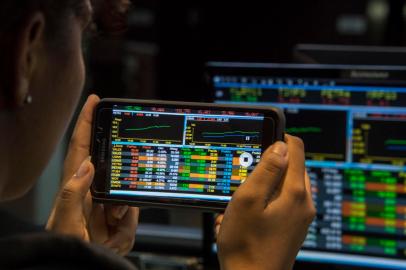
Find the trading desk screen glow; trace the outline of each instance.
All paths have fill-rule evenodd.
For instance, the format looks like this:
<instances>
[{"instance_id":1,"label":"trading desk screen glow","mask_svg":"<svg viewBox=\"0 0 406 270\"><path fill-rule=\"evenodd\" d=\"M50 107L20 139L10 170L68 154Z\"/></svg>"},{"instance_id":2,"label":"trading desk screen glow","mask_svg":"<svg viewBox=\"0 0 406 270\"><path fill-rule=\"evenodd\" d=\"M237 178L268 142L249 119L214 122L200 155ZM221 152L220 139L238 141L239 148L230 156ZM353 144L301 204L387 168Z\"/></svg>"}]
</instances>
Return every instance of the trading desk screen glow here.
<instances>
[{"instance_id":1,"label":"trading desk screen glow","mask_svg":"<svg viewBox=\"0 0 406 270\"><path fill-rule=\"evenodd\" d=\"M310 228L299 259L379 266L394 269L406 269L406 93L405 76L394 81L386 80L377 81L370 80L340 79L336 70L330 73L325 70L318 70L307 76L301 77L301 70L279 71L284 75L279 75L277 69L265 70L275 76L259 76L251 68L250 73L239 70L223 72L219 71L211 77L214 94L218 103L223 103L279 106L285 108L286 124L286 132L302 138L305 144L307 169L312 183L314 201L317 208L317 216ZM316 77L322 73L324 77ZM359 257L349 255L364 255Z\"/></svg>"},{"instance_id":2,"label":"trading desk screen glow","mask_svg":"<svg viewBox=\"0 0 406 270\"><path fill-rule=\"evenodd\" d=\"M124 107L115 106L112 112L111 146L112 150L111 163L110 194L119 195L170 197L179 198L228 201L235 190L248 176L260 159L262 148L262 134L264 115L256 113L240 113L232 111L197 111L186 109L178 109L139 107L130 106Z\"/></svg>"}]
</instances>

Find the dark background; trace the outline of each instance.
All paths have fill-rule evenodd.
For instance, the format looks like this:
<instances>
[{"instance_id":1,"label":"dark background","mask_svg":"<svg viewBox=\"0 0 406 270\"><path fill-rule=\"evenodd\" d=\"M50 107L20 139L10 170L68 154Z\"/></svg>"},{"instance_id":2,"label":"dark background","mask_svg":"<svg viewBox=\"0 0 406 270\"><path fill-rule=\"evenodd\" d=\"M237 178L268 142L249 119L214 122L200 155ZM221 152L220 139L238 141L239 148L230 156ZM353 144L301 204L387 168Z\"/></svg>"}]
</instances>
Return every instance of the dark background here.
<instances>
[{"instance_id":1,"label":"dark background","mask_svg":"<svg viewBox=\"0 0 406 270\"><path fill-rule=\"evenodd\" d=\"M190 1L144 0L134 0L128 19L128 31L122 36L98 36L90 42L88 53L88 88L103 97L147 98L173 100L202 101L210 101L210 94L205 86L204 68L206 61L237 61L286 63L295 62L293 51L295 46L300 43L345 45L388 46L403 46L406 41L405 27L406 9L404 0L314 0L310 1L284 0L261 1L257 0L245 1L196 0ZM201 256L204 252L201 245L194 245L192 239L163 238L159 230L176 233L191 228L191 234L201 234L196 239L204 240L206 251L210 249L211 239L202 239L211 234L211 215L203 219L201 213L185 210L175 210L149 209L141 211L141 224L146 224L146 229L152 223L169 227L158 227L158 231L146 235L140 232L135 250L159 252L169 254ZM296 269L317 269L312 265L299 264ZM319 265L320 269L333 269L332 266ZM206 225L202 226L203 220L207 220ZM344 269L341 265L338 269Z\"/></svg>"},{"instance_id":2,"label":"dark background","mask_svg":"<svg viewBox=\"0 0 406 270\"><path fill-rule=\"evenodd\" d=\"M207 100L208 95L202 86L204 62L211 61L293 62L292 52L295 45L301 43L388 46L402 46L405 42L405 29L404 0L319 0L305 1L283 0L261 1L227 1L197 0L191 1L135 0L129 18L129 28L125 36L112 38L100 36L91 46L88 65L92 81L91 88L96 89L101 96L155 98L175 100Z\"/></svg>"}]
</instances>

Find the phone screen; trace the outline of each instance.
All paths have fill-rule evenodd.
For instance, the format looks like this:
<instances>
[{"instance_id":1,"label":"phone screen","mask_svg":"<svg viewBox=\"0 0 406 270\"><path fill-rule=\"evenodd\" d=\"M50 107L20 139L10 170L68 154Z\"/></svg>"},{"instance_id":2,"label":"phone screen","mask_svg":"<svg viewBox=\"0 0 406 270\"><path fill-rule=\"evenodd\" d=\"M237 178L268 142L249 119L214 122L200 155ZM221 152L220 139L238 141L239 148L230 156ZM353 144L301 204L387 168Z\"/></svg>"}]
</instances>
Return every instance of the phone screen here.
<instances>
[{"instance_id":1,"label":"phone screen","mask_svg":"<svg viewBox=\"0 0 406 270\"><path fill-rule=\"evenodd\" d=\"M240 184L244 182L260 160L264 144L264 128L274 131L274 121L258 111L243 111L207 109L114 105L108 109L102 109L103 115L110 115L110 126L108 140L110 155L106 156L106 169L105 193L115 198L124 197L136 200L150 198L215 201L227 203ZM268 143L273 140L274 132L266 133Z\"/></svg>"}]
</instances>

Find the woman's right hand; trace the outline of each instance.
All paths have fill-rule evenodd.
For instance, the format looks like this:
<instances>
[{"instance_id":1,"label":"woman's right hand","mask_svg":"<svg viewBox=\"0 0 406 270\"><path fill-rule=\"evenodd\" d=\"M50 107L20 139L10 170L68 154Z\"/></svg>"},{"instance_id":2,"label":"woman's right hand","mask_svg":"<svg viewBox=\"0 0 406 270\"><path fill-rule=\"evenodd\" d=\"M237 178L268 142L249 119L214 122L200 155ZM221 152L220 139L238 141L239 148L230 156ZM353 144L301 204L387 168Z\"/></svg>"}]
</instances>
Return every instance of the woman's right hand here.
<instances>
[{"instance_id":1,"label":"woman's right hand","mask_svg":"<svg viewBox=\"0 0 406 270\"><path fill-rule=\"evenodd\" d=\"M304 146L300 139L286 135L286 143L278 142L273 145L264 153L260 162L248 178L237 190L227 208L221 222L221 226L218 231L217 242L219 250L220 267L224 270L254 269L283 270L292 268L297 254L306 236L308 228L316 213L312 199L310 181L305 169Z\"/></svg>"}]
</instances>

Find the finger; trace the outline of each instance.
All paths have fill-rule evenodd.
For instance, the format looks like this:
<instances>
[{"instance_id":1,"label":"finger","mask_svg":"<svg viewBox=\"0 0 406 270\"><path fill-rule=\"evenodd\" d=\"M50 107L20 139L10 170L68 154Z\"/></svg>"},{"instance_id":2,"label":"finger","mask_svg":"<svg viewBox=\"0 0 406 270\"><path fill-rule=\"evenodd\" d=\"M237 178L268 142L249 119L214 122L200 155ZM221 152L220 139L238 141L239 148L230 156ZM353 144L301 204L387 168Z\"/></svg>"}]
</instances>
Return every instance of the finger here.
<instances>
[{"instance_id":1,"label":"finger","mask_svg":"<svg viewBox=\"0 0 406 270\"><path fill-rule=\"evenodd\" d=\"M215 225L221 225L222 222L224 217L224 214L220 214L216 215L215 221Z\"/></svg>"},{"instance_id":2,"label":"finger","mask_svg":"<svg viewBox=\"0 0 406 270\"><path fill-rule=\"evenodd\" d=\"M61 232L68 232L75 231L73 227L77 226L77 224L83 223L84 203L93 179L94 173L94 168L90 161L86 159L81 165L76 174L67 182L58 195L56 201L56 205L52 217L53 223L52 225L54 230ZM83 235L76 235L79 237L83 237Z\"/></svg>"},{"instance_id":3,"label":"finger","mask_svg":"<svg viewBox=\"0 0 406 270\"><path fill-rule=\"evenodd\" d=\"M120 255L125 255L132 249L134 242L135 238L135 234L138 223L139 209L134 207L130 207L127 212L124 216L117 224L113 229L114 233L111 236L109 240L104 243L105 246L113 250L115 249L118 250Z\"/></svg>"},{"instance_id":4,"label":"finger","mask_svg":"<svg viewBox=\"0 0 406 270\"><path fill-rule=\"evenodd\" d=\"M217 239L220 231L221 226L224 216L223 214L219 214L219 216L218 214L215 220L214 226L216 239Z\"/></svg>"},{"instance_id":5,"label":"finger","mask_svg":"<svg viewBox=\"0 0 406 270\"><path fill-rule=\"evenodd\" d=\"M311 181L309 176L307 172L307 170L305 170L305 183L306 191L309 197L312 198L312 190Z\"/></svg>"},{"instance_id":6,"label":"finger","mask_svg":"<svg viewBox=\"0 0 406 270\"><path fill-rule=\"evenodd\" d=\"M119 221L115 227L111 231L113 232L110 237L109 240L104 243L104 245L117 253L121 255L126 255L132 248L134 244L135 238L135 234L138 223L139 209L137 208L129 208L129 209L123 219Z\"/></svg>"},{"instance_id":7,"label":"finger","mask_svg":"<svg viewBox=\"0 0 406 270\"><path fill-rule=\"evenodd\" d=\"M65 161L63 176L63 183L69 179L79 166L84 159L90 155L90 146L91 134L93 115L94 110L100 100L96 95L90 95L87 100L78 118L69 146L68 152Z\"/></svg>"},{"instance_id":8,"label":"finger","mask_svg":"<svg viewBox=\"0 0 406 270\"><path fill-rule=\"evenodd\" d=\"M287 196L300 197L306 195L305 178L305 164L304 145L302 140L294 136L286 135L285 138L288 146L289 164L285 179L283 190Z\"/></svg>"},{"instance_id":9,"label":"finger","mask_svg":"<svg viewBox=\"0 0 406 270\"><path fill-rule=\"evenodd\" d=\"M82 204L84 201L92 183L94 174L94 168L92 163L87 159L83 161L79 169L75 175L68 181L61 191L58 198L60 204L64 206L75 207L80 206L77 204ZM66 210L71 210L70 208Z\"/></svg>"},{"instance_id":10,"label":"finger","mask_svg":"<svg viewBox=\"0 0 406 270\"><path fill-rule=\"evenodd\" d=\"M317 213L317 210L314 204L313 195L313 190L311 184L311 180L307 172L307 170L305 170L305 182L307 197L307 202L308 206L307 209L309 209L309 216L312 217L309 221L309 223L313 221L314 218Z\"/></svg>"},{"instance_id":11,"label":"finger","mask_svg":"<svg viewBox=\"0 0 406 270\"><path fill-rule=\"evenodd\" d=\"M92 206L91 217L89 220L89 231L91 239L91 242L99 244L103 244L104 242L108 240L108 227L106 226L100 225L106 223L105 216L105 206L104 204L92 203Z\"/></svg>"},{"instance_id":12,"label":"finger","mask_svg":"<svg viewBox=\"0 0 406 270\"><path fill-rule=\"evenodd\" d=\"M108 225L111 226L116 226L116 225L120 219L121 220L124 217L127 212L129 208L127 205L122 206L118 205L105 204L105 217Z\"/></svg>"},{"instance_id":13,"label":"finger","mask_svg":"<svg viewBox=\"0 0 406 270\"><path fill-rule=\"evenodd\" d=\"M261 207L265 207L267 202L272 194L274 193L280 184L287 167L288 161L288 146L283 142L277 142L265 151L259 163L251 174L236 192L237 196L241 196L246 199L260 203Z\"/></svg>"},{"instance_id":14,"label":"finger","mask_svg":"<svg viewBox=\"0 0 406 270\"><path fill-rule=\"evenodd\" d=\"M108 210L111 214L111 216L115 218L116 219L122 219L127 212L129 208L129 206L127 205L111 205Z\"/></svg>"}]
</instances>

